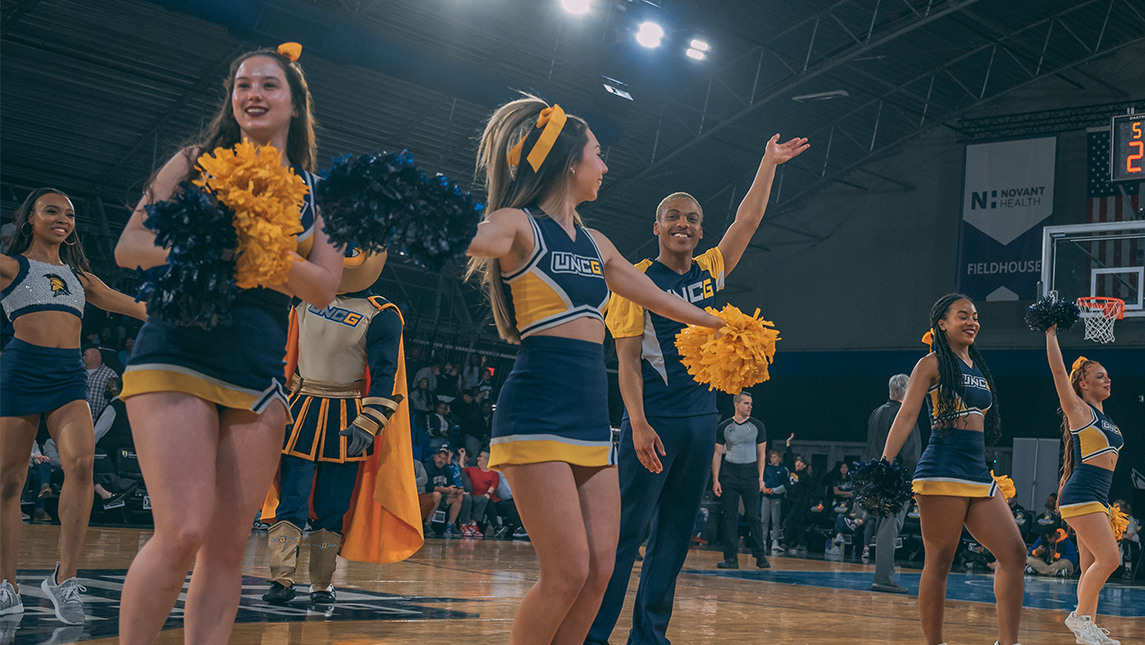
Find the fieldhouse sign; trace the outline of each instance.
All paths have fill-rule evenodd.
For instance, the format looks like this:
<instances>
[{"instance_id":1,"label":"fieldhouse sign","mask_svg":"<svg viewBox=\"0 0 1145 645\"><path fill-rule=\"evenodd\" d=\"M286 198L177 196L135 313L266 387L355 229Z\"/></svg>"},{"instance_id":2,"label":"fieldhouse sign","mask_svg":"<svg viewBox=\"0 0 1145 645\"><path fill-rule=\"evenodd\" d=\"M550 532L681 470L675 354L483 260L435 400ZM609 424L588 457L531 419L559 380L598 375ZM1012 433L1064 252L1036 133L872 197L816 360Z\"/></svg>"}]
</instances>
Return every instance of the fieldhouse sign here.
<instances>
[{"instance_id":1,"label":"fieldhouse sign","mask_svg":"<svg viewBox=\"0 0 1145 645\"><path fill-rule=\"evenodd\" d=\"M1041 229L1048 224L1052 213L1057 137L1040 138L966 145L965 154L964 184L958 267L958 289L975 299L988 301L1030 299L1034 297L1041 270Z\"/></svg>"}]
</instances>

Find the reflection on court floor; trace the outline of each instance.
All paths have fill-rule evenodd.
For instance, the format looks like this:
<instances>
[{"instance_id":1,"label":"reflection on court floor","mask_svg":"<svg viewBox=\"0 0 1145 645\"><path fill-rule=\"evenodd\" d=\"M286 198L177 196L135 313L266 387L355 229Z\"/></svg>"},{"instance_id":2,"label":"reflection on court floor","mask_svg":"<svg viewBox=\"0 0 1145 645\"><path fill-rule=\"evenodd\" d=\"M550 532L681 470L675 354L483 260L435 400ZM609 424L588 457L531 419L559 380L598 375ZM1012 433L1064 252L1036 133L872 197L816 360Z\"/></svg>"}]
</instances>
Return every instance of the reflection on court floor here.
<instances>
[{"instance_id":1,"label":"reflection on court floor","mask_svg":"<svg viewBox=\"0 0 1145 645\"><path fill-rule=\"evenodd\" d=\"M774 570L754 571L722 570L691 570L686 573L766 582L869 592L872 576L869 572L841 572ZM1028 608L1070 611L1076 606L1076 581L1051 578L1026 578L1023 606ZM1108 584L1102 589L1099 602L1100 614L1126 617L1145 617L1145 587ZM951 573L948 579L947 599L994 604L993 577L985 574L969 574ZM910 596L917 596L920 573L898 573L895 582L908 588Z\"/></svg>"},{"instance_id":2,"label":"reflection on court floor","mask_svg":"<svg viewBox=\"0 0 1145 645\"><path fill-rule=\"evenodd\" d=\"M118 635L118 618L121 592L126 570L85 570L80 570L79 583L87 589L82 595L87 615L85 626L64 626L56 619L51 603L40 590L40 583L53 570L21 571L18 578L25 611L22 616L5 616L0 619L0 643L29 644L74 642ZM310 609L307 593L300 593L295 601L286 606L270 606L260 598L269 585L265 580L243 575L243 593L235 623L281 623L307 621L417 621L477 618L476 614L451 610L443 606L460 600L446 597L419 597L396 595L352 589L337 589L337 604L323 611ZM164 629L177 629L183 627L183 604L190 576ZM14 641L7 638L14 633Z\"/></svg>"},{"instance_id":3,"label":"reflection on court floor","mask_svg":"<svg viewBox=\"0 0 1145 645\"><path fill-rule=\"evenodd\" d=\"M387 566L340 561L334 580L339 602L329 614L310 610L305 593L287 607L270 607L260 599L267 588L267 537L257 532L252 534L243 563L243 597L230 642L245 645L279 645L285 643L337 643L341 645L396 645L464 642L505 643L522 597L539 577L536 555L529 542L430 539L411 559ZM907 595L869 593L873 564L780 556L771 558L772 568L765 571L717 571L714 566L723 556L717 551L691 550L678 584L669 638L678 644L768 643L778 645L917 645L922 641L916 595L919 573L904 566L896 578L913 592ZM88 620L84 626L66 627L58 621L38 585L58 559L59 526L29 525L21 542L21 584L26 610L24 616L0 618L0 645L78 642L112 645L117 642L120 596L127 565L150 536L150 530L92 527L81 560L80 579ZM993 643L998 633L989 575L951 575L945 638L951 643ZM1072 645L1074 638L1060 623L1074 602L1075 582L1045 578L1027 580L1020 642L1041 645ZM1102 599L1101 623L1126 644L1145 631L1145 588L1109 584ZM632 621L631 610L643 564L636 566L611 643L623 642ZM156 645L182 645L185 638L182 597ZM307 571L308 551L302 550L298 570Z\"/></svg>"}]
</instances>

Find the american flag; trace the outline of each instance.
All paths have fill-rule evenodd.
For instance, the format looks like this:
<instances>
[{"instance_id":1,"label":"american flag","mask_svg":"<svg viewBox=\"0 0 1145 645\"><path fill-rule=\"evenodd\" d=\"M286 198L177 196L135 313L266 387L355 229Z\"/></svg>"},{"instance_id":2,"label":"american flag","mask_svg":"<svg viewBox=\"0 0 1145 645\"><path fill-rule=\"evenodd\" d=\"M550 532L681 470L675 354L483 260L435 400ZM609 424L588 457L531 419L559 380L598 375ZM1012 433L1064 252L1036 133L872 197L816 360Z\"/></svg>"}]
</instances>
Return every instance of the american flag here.
<instances>
[{"instance_id":1,"label":"american flag","mask_svg":"<svg viewBox=\"0 0 1145 645\"><path fill-rule=\"evenodd\" d=\"M1102 223L1145 219L1140 182L1110 182L1111 133L1108 127L1088 130L1087 223ZM1145 260L1145 244L1138 238L1127 240L1091 243L1090 253L1096 258L1092 267L1122 267L1141 266ZM1127 285L1112 276L1106 276L1098 280L1095 295L1117 297L1127 300L1136 300L1137 294L1126 293Z\"/></svg>"}]
</instances>

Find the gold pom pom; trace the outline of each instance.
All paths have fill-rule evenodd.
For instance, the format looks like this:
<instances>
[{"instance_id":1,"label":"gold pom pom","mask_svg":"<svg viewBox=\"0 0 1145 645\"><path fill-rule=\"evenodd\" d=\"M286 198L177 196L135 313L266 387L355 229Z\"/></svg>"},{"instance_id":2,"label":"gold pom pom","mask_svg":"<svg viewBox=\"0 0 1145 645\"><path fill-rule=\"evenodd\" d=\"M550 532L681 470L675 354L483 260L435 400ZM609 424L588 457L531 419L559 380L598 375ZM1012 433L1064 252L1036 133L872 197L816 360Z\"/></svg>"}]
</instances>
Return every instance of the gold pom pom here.
<instances>
[{"instance_id":1,"label":"gold pom pom","mask_svg":"<svg viewBox=\"0 0 1145 645\"><path fill-rule=\"evenodd\" d=\"M1124 533L1128 527L1128 516L1117 506L1110 506L1110 521L1116 541L1120 541Z\"/></svg>"},{"instance_id":2,"label":"gold pom pom","mask_svg":"<svg viewBox=\"0 0 1145 645\"><path fill-rule=\"evenodd\" d=\"M279 151L272 146L257 147L245 139L232 149L216 148L213 153L200 156L197 162L205 175L195 183L215 195L219 201L235 212L234 224L238 238L238 252L235 276L237 286L244 289L280 285L286 282L291 264L297 257L297 235L303 231L300 220L301 209L309 187L289 166L284 166Z\"/></svg>"},{"instance_id":3,"label":"gold pom pom","mask_svg":"<svg viewBox=\"0 0 1145 645\"><path fill-rule=\"evenodd\" d=\"M1016 496L1016 488L1014 483L1010 477L1005 475L997 476L991 471L992 476L996 482L999 489L1006 500L1010 500Z\"/></svg>"},{"instance_id":4,"label":"gold pom pom","mask_svg":"<svg viewBox=\"0 0 1145 645\"><path fill-rule=\"evenodd\" d=\"M716 331L708 328L689 325L676 336L676 344L683 364L697 381L731 394L737 394L746 388L769 379L768 368L774 357L779 334L771 322L759 318L759 309L750 317L732 305L726 305L720 313L710 307L706 310L724 321L722 336L716 338Z\"/></svg>"}]
</instances>

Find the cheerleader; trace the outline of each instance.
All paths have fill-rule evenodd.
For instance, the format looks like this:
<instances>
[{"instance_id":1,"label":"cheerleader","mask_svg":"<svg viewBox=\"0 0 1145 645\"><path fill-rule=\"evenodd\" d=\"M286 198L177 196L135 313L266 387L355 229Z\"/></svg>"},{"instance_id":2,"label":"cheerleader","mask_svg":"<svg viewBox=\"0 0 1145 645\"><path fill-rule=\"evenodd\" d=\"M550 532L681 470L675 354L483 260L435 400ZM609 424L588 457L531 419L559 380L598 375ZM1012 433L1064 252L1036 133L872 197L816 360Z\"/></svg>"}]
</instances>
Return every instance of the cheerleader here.
<instances>
[{"instance_id":1,"label":"cheerleader","mask_svg":"<svg viewBox=\"0 0 1145 645\"><path fill-rule=\"evenodd\" d=\"M932 351L917 363L909 379L905 397L890 430L882 456L889 461L895 458L912 430L925 398L933 426L929 444L922 454L914 474L913 488L919 509L925 556L919 591L920 621L928 645L941 644L947 576L958 548L963 526L998 559L994 582L1001 645L1015 645L1019 628L1026 552L1024 542L1004 497L1000 495L985 458L985 431L998 432L998 409L991 375L974 343L980 330L977 311L971 300L963 294L948 294L936 302L930 311L930 327L924 341L930 343Z\"/></svg>"},{"instance_id":2,"label":"cheerleader","mask_svg":"<svg viewBox=\"0 0 1145 645\"><path fill-rule=\"evenodd\" d=\"M48 187L33 191L14 213L16 233L9 255L0 255L0 284L3 308L14 328L14 339L5 347L0 362L0 442L4 447L0 463L0 578L0 615L23 613L23 605L16 586L17 556L21 529L20 496L27 476L28 460L42 415L59 449L65 478L60 497L60 558L55 571L40 586L51 601L58 619L69 625L83 624L85 617L76 575L93 499L94 429L87 394L87 378L79 349L85 302L110 312L146 319L145 305L104 285L92 272L75 229L75 209L65 193Z\"/></svg>"},{"instance_id":3,"label":"cheerleader","mask_svg":"<svg viewBox=\"0 0 1145 645\"><path fill-rule=\"evenodd\" d=\"M1079 356L1067 374L1057 338L1056 325L1046 330L1047 355L1064 418L1063 424L1064 462L1058 505L1061 516L1076 533L1080 557L1080 575L1077 587L1077 608L1065 618L1065 625L1074 633L1077 643L1084 645L1118 645L1119 641L1109 638L1108 631L1095 624L1099 594L1107 579L1120 565L1120 549L1110 523L1109 492L1113 474L1124 439L1117 425L1104 413L1103 403L1111 394L1111 380L1107 370L1099 363Z\"/></svg>"},{"instance_id":4,"label":"cheerleader","mask_svg":"<svg viewBox=\"0 0 1145 645\"><path fill-rule=\"evenodd\" d=\"M291 295L322 309L332 301L341 275L342 255L327 241L313 199L316 142L309 90L295 51L284 45L277 50L257 50L232 61L224 101L200 142L175 155L157 174L124 231L115 252L120 266L149 268L165 264L167 251L154 245L155 235L143 226L146 205L170 198L180 182L200 176L194 161L203 152L235 145L244 139L282 151L282 164L292 166L311 188L301 212L302 233L298 234L298 257L291 264L287 281L279 288L241 290L232 308L232 322L209 331L152 320L141 329L125 373L123 391L146 484L152 500L155 534L136 556L125 579L120 617L120 638L123 643L153 643L180 594L192 560L195 566L184 608L185 642L226 643L240 599L242 558L250 532L250 521L268 489L278 465L288 415L284 385L284 360Z\"/></svg>"},{"instance_id":5,"label":"cheerleader","mask_svg":"<svg viewBox=\"0 0 1145 645\"><path fill-rule=\"evenodd\" d=\"M583 227L576 206L595 199L607 168L595 137L584 121L531 96L502 105L489 119L478 150L478 171L484 173L488 204L486 216L468 250L471 274L481 268L490 294L498 330L506 341L522 344L511 373L503 387L493 418L490 467L502 471L511 485L517 507L539 558L540 577L520 606L510 634L510 644L583 643L609 580L615 559L620 513L619 489L609 423L607 382L603 359L604 312L611 290L636 303L675 320L710 327L722 327L720 320L661 290L623 257L603 234Z\"/></svg>"}]
</instances>

